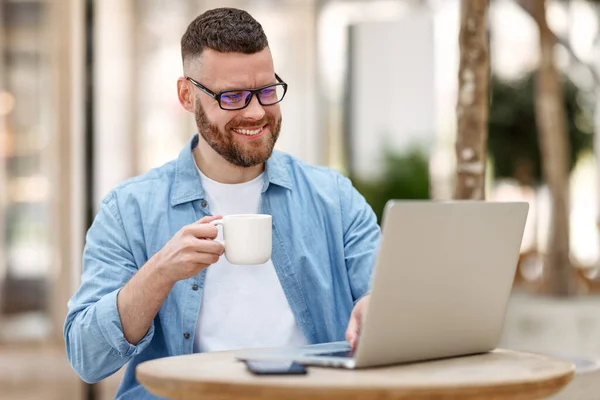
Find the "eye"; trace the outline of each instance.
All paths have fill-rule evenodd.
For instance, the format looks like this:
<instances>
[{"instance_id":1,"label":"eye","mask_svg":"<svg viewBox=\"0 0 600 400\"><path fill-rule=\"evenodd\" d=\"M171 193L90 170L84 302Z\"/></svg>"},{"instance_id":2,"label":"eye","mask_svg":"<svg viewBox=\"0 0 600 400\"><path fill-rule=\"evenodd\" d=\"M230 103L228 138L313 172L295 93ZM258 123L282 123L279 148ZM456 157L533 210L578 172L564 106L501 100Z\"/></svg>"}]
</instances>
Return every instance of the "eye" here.
<instances>
[{"instance_id":1,"label":"eye","mask_svg":"<svg viewBox=\"0 0 600 400\"><path fill-rule=\"evenodd\" d=\"M274 95L276 91L275 88L266 88L261 91L261 95L267 97Z\"/></svg>"},{"instance_id":2,"label":"eye","mask_svg":"<svg viewBox=\"0 0 600 400\"><path fill-rule=\"evenodd\" d=\"M237 103L241 101L244 97L244 92L239 91L241 92L229 92L222 95L221 98L224 101L228 103Z\"/></svg>"}]
</instances>

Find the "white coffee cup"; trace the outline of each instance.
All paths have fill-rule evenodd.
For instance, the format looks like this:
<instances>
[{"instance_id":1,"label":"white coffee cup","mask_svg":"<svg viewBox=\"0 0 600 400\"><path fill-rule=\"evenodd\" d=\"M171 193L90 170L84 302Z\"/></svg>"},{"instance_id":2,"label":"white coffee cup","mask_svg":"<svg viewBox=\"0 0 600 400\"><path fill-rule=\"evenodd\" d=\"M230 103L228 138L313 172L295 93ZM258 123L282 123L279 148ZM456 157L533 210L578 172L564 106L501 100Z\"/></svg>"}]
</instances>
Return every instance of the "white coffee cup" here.
<instances>
[{"instance_id":1,"label":"white coffee cup","mask_svg":"<svg viewBox=\"0 0 600 400\"><path fill-rule=\"evenodd\" d=\"M238 214L234 215L226 215L221 219L212 221L211 224L216 225L221 225L223 228L223 234L225 251L225 255L228 261L233 264L248 265L262 264L268 261L271 257L272 243L272 216L264 214Z\"/></svg>"}]
</instances>

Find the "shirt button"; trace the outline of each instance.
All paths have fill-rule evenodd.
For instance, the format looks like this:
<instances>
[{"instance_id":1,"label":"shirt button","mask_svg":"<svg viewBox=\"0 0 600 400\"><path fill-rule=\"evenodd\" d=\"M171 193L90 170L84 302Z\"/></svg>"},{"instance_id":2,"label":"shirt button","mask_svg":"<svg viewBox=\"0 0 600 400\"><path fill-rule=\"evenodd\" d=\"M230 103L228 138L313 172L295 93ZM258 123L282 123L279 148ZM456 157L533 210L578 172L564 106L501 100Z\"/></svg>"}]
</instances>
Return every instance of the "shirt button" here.
<instances>
[{"instance_id":1,"label":"shirt button","mask_svg":"<svg viewBox=\"0 0 600 400\"><path fill-rule=\"evenodd\" d=\"M207 202L204 200L202 200L201 203L201 205L203 208L207 206Z\"/></svg>"},{"instance_id":2,"label":"shirt button","mask_svg":"<svg viewBox=\"0 0 600 400\"><path fill-rule=\"evenodd\" d=\"M185 339L189 339L190 338L190 334L187 332L186 331L183 335Z\"/></svg>"},{"instance_id":3,"label":"shirt button","mask_svg":"<svg viewBox=\"0 0 600 400\"><path fill-rule=\"evenodd\" d=\"M192 289L192 290L196 291L198 290L198 286L197 284L193 284Z\"/></svg>"}]
</instances>

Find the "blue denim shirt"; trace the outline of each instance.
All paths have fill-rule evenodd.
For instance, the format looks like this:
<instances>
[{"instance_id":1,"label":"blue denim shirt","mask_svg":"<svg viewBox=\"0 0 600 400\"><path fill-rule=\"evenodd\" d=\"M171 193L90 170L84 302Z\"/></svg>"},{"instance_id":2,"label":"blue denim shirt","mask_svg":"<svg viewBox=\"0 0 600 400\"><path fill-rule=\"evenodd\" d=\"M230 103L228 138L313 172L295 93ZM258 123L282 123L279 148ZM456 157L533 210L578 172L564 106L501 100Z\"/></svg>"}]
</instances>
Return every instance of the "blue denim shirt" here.
<instances>
[{"instance_id":1,"label":"blue denim shirt","mask_svg":"<svg viewBox=\"0 0 600 400\"><path fill-rule=\"evenodd\" d=\"M117 399L156 399L135 380L135 366L141 362L161 357L193 353L194 334L202 298L205 270L192 278L177 282L164 302L145 337L136 345L129 344L124 336L117 308L117 294L130 278L182 227L210 214L192 152L199 140L196 133L175 160L118 186L105 197L87 234L83 258L83 270L81 286L68 302L68 313L64 327L64 335L69 363L85 382L95 382L109 376L128 363L117 395ZM267 162L261 201L261 212L272 215L273 227L272 261L293 315L309 343L318 343L343 340L350 314L356 301L368 291L380 237L380 230L373 211L347 178L331 169L309 165L289 155L275 151Z\"/></svg>"}]
</instances>

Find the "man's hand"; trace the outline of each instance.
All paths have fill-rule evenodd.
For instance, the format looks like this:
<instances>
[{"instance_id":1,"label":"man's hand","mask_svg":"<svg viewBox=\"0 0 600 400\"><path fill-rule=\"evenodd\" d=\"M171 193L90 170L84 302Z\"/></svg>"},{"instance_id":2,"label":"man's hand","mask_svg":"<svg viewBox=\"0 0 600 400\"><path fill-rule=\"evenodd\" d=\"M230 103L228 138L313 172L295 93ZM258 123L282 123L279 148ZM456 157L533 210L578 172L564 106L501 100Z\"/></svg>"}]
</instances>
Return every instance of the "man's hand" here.
<instances>
[{"instance_id":1,"label":"man's hand","mask_svg":"<svg viewBox=\"0 0 600 400\"><path fill-rule=\"evenodd\" d=\"M219 216L208 216L199 220L195 223L185 226L178 231L151 260L151 264L156 267L167 280L173 284L180 280L187 279L196 275L201 271L217 261L224 252L224 248L222 244L216 241L209 239L216 239L218 232L218 228L209 222L222 218Z\"/></svg>"},{"instance_id":2,"label":"man's hand","mask_svg":"<svg viewBox=\"0 0 600 400\"><path fill-rule=\"evenodd\" d=\"M370 295L366 295L358 301L355 306L351 314L349 322L345 336L347 341L350 345L353 351L355 350L358 343L359 338L362 326L365 319L369 302Z\"/></svg>"},{"instance_id":3,"label":"man's hand","mask_svg":"<svg viewBox=\"0 0 600 400\"><path fill-rule=\"evenodd\" d=\"M125 338L130 343L136 345L147 333L152 322L170 291L173 285L178 281L192 277L218 260L224 251L223 245L213 240L206 240L216 238L219 230L209 222L222 217L204 217L195 223L185 226L172 237L128 282L119 292L117 298L117 306Z\"/></svg>"}]
</instances>

